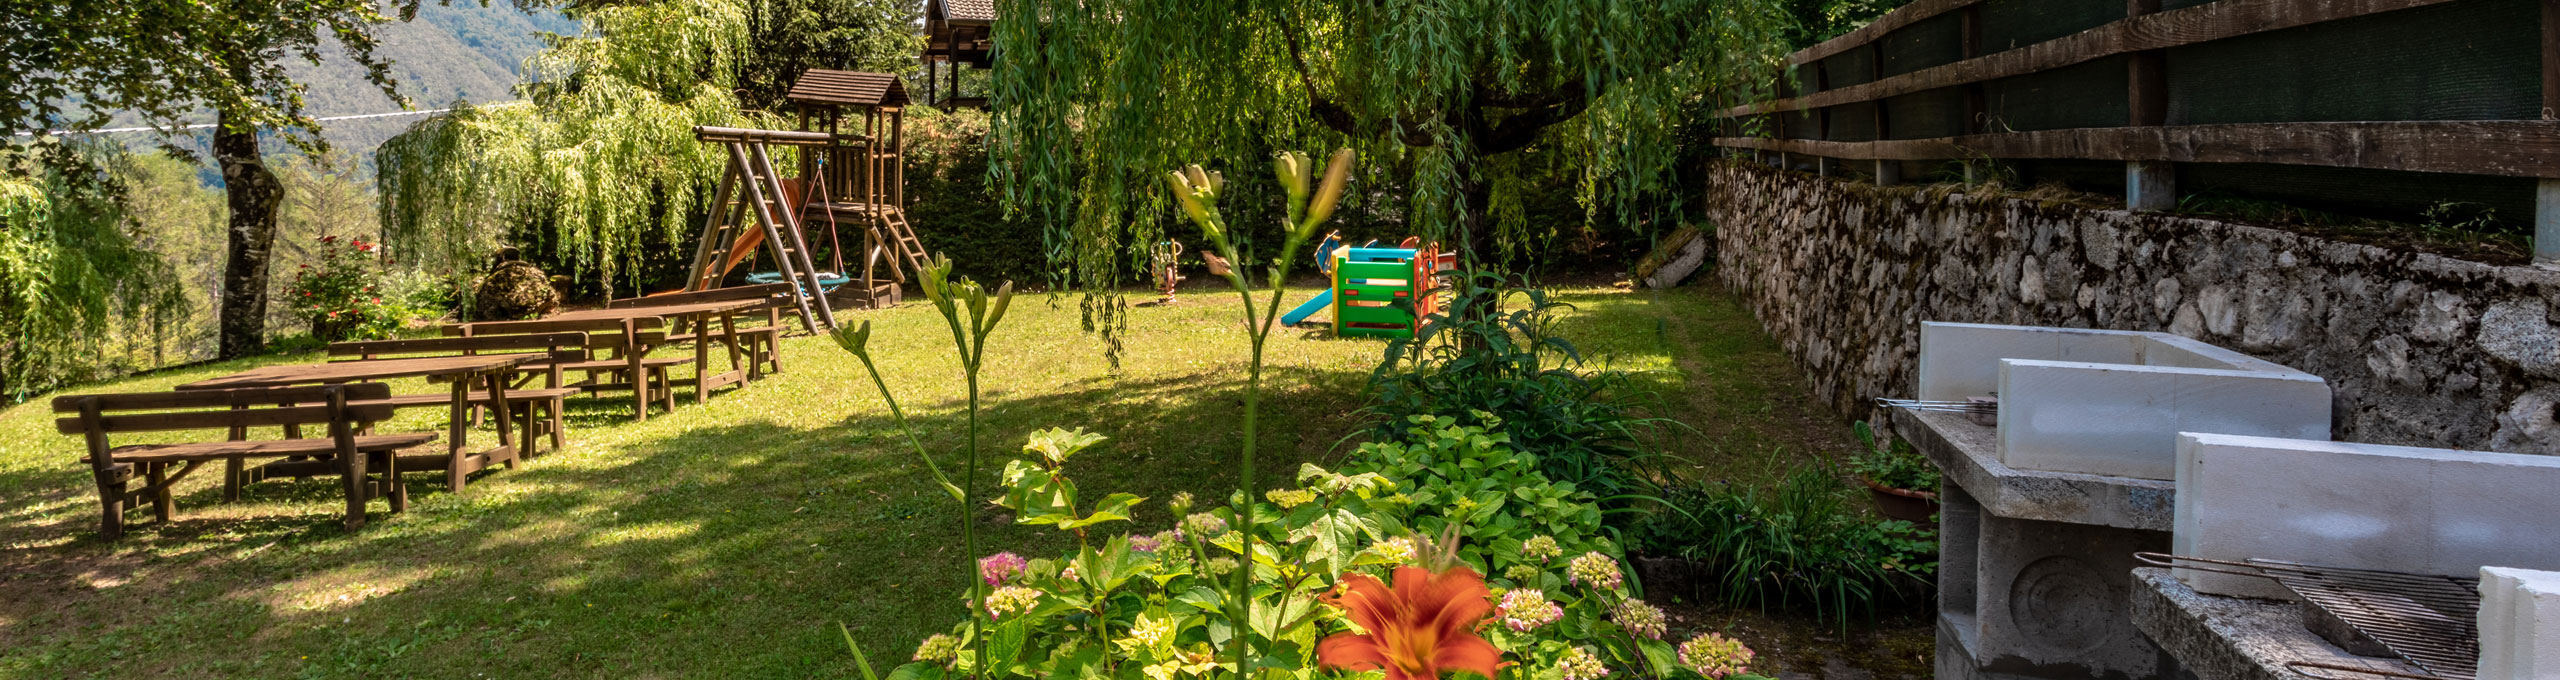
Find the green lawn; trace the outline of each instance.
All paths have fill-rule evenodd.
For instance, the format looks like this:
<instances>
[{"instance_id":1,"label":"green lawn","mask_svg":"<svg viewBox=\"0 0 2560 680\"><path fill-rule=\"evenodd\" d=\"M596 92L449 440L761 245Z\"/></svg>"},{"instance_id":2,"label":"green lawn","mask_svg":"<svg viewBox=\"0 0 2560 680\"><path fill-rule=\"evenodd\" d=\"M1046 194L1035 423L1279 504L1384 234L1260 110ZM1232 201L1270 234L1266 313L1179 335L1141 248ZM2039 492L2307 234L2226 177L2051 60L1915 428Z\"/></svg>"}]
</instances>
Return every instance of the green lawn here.
<instances>
[{"instance_id":1,"label":"green lawn","mask_svg":"<svg viewBox=\"0 0 2560 680\"><path fill-rule=\"evenodd\" d=\"M95 498L74 438L55 434L42 400L0 410L0 677L844 677L853 669L835 624L848 623L877 661L902 661L922 634L945 629L959 614L958 528L853 359L820 337L785 340L785 373L658 416L633 424L625 399L572 400L571 445L511 471L484 472L461 494L447 493L439 475L413 476L411 511L395 517L377 500L372 525L353 534L338 530L331 482L278 480L254 486L243 503L218 503L218 475L198 474L178 499L179 519L165 526L142 520L119 542L97 539ZM982 490L1031 429L1081 425L1113 437L1073 463L1081 488L1149 496L1229 488L1238 446L1245 339L1232 296L1199 291L1173 306L1133 308L1124 367L1112 373L1069 297L1024 296L989 345ZM1697 287L1664 293L1574 289L1564 299L1581 307L1567 332L1599 365L1635 372L1655 412L1690 425L1663 442L1699 477L1762 478L1775 458L1833 454L1846 431L1804 395L1793 368L1730 297ZM1284 329L1272 342L1264 479L1285 481L1300 462L1335 459L1338 442L1358 427L1363 383L1385 344ZM955 462L964 443L965 395L946 331L927 305L875 312L874 353L929 447ZM233 362L118 381L77 391L151 391L264 363L313 361L304 355ZM1054 532L1016 529L993 509L979 514L983 545L1037 555L1061 548ZM437 428L441 411L413 409L385 431ZM1167 522L1161 503L1144 504L1138 521L1149 529Z\"/></svg>"}]
</instances>

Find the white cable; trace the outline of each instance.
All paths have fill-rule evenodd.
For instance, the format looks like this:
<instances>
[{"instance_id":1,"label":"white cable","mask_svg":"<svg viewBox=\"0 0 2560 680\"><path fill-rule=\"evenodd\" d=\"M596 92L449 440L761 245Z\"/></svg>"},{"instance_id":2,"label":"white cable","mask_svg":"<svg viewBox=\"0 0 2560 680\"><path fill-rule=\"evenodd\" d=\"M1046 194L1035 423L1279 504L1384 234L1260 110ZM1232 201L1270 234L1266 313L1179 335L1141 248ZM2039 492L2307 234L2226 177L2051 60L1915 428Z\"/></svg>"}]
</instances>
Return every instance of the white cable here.
<instances>
[{"instance_id":1,"label":"white cable","mask_svg":"<svg viewBox=\"0 0 2560 680\"><path fill-rule=\"evenodd\" d=\"M334 116L315 118L314 122L323 122L432 114L450 112L453 108ZM91 130L52 130L48 135L98 134L159 131L164 129L147 125L138 127L114 128ZM214 127L215 123L198 123L169 128L168 131L202 129ZM492 104L478 108L493 108L520 105L528 102L517 101ZM37 134L30 132L19 132L16 136L25 137Z\"/></svg>"}]
</instances>

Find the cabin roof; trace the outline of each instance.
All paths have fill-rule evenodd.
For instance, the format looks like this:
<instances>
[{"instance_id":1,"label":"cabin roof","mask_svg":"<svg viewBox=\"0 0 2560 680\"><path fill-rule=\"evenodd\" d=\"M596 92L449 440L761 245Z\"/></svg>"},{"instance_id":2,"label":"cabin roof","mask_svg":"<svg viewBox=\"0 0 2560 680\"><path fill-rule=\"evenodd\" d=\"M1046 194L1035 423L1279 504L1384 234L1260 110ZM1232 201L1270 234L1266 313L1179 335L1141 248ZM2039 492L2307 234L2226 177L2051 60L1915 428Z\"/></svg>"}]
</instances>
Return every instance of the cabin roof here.
<instances>
[{"instance_id":1,"label":"cabin roof","mask_svg":"<svg viewBox=\"0 0 2560 680\"><path fill-rule=\"evenodd\" d=\"M901 78L893 74L822 69L810 69L802 74L785 95L789 101L809 104L867 106L904 106L910 102Z\"/></svg>"}]
</instances>

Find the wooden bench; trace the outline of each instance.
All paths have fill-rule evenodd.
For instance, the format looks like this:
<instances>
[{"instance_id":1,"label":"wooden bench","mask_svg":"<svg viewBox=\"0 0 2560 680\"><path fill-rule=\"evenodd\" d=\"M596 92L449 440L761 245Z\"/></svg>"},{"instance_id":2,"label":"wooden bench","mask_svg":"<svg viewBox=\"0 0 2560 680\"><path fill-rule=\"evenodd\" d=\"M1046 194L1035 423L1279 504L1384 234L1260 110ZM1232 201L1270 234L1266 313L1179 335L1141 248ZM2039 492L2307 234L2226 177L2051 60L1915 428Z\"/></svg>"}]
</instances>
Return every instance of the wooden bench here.
<instances>
[{"instance_id":1,"label":"wooden bench","mask_svg":"<svg viewBox=\"0 0 2560 680\"><path fill-rule=\"evenodd\" d=\"M326 352L332 357L356 357L357 362L395 357L535 353L547 355L524 365L505 395L511 407L521 407L522 437L526 453L532 454L538 430L546 431L555 452L565 445L565 420L563 412L566 397L580 393L582 388L562 384L566 367L586 364L588 337L583 331L510 335L338 342L330 344ZM449 406L454 399L449 392L392 395L385 401L397 408ZM475 409L486 407L493 401L487 389L470 391L466 398ZM529 387L534 379L545 380L543 387Z\"/></svg>"},{"instance_id":2,"label":"wooden bench","mask_svg":"<svg viewBox=\"0 0 2560 680\"><path fill-rule=\"evenodd\" d=\"M735 331L746 348L751 379L760 379L764 373L778 373L782 370L778 341L786 327L782 320L783 310L794 306L789 297L795 284L783 282L721 288L700 291L669 293L607 301L606 308L611 309L679 305L703 302L735 300L763 300L764 325L739 328ZM667 339L674 344L699 340L703 329L679 329Z\"/></svg>"},{"instance_id":3,"label":"wooden bench","mask_svg":"<svg viewBox=\"0 0 2560 680\"><path fill-rule=\"evenodd\" d=\"M586 332L585 348L590 353L582 359L533 364L527 366L585 373L584 380L563 386L590 392L634 390L635 419L646 420L646 403L660 399L671 412L676 404L669 373L672 368L693 361L686 357L645 357L649 349L668 343L662 320L647 318L608 321L564 321L544 320L481 322L451 325L442 329L443 335L468 338L513 335L534 335L573 332ZM599 352L610 356L595 356Z\"/></svg>"},{"instance_id":4,"label":"wooden bench","mask_svg":"<svg viewBox=\"0 0 2560 680\"><path fill-rule=\"evenodd\" d=\"M291 459L263 467L288 475L338 474L347 497L344 526L351 530L364 525L366 504L371 498L388 496L393 513L406 510L406 490L397 473L395 451L436 441L436 433L357 434L393 414L388 386L377 382L307 387L251 388L150 393L65 395L51 401L56 414L75 414L56 419L59 433L83 435L102 506L101 534L110 539L122 535L127 504L149 498L158 522L167 523L174 512L173 485L208 461L225 461L234 467L251 458ZM224 429L227 440L180 443L113 445L111 434ZM248 440L252 428L283 427L282 438ZM300 425L324 425L325 437L299 437ZM137 489L131 485L137 476L148 481Z\"/></svg>"}]
</instances>

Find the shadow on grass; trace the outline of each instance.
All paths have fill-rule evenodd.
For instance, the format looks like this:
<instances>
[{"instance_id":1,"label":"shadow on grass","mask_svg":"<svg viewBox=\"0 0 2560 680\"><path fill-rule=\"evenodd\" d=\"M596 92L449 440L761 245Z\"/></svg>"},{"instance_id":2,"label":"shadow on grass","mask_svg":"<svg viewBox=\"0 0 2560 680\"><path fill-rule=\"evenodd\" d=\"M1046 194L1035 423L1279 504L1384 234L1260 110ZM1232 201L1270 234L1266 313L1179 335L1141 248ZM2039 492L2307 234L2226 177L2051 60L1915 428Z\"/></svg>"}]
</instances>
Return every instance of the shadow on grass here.
<instances>
[{"instance_id":1,"label":"shadow on grass","mask_svg":"<svg viewBox=\"0 0 2560 680\"><path fill-rule=\"evenodd\" d=\"M95 512L10 509L6 517L57 537L0 547L0 646L15 650L0 669L45 677L149 675L495 677L843 675L852 670L834 622L850 624L877 659L897 659L920 638L958 621L966 579L955 504L939 493L888 415L865 412L818 428L785 427L769 419L701 425L611 448L579 447L576 438L606 434L612 426L573 428L571 450L538 458L516 471L480 475L464 494L449 494L426 474L411 478L411 512L394 517L376 500L370 528L349 534L334 522L332 480L276 480L252 486L241 504L220 504L218 489L188 492L172 524L140 523L120 542L95 538ZM1233 487L1242 391L1239 382L1218 371L1163 379L1081 381L1050 393L991 402L982 420L978 494L992 495L998 471L1034 428L1088 425L1116 438L1070 464L1086 495L1126 491L1149 497L1136 523L1110 529L1153 531L1171 522L1159 501L1180 490L1211 496ZM1273 367L1273 384L1301 386L1266 398L1262 486L1285 485L1301 462L1319 460L1358 404L1358 375ZM977 508L981 552L1012 550L1036 558L1072 547L1069 536L1008 523L999 508ZM963 465L967 414L936 404L909 408L925 444L955 475ZM56 494L91 503L85 477L57 469ZM571 409L620 412L610 398ZM827 399L875 400L866 390Z\"/></svg>"}]
</instances>

